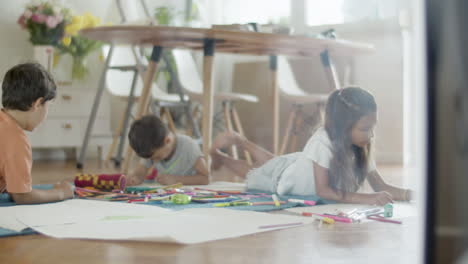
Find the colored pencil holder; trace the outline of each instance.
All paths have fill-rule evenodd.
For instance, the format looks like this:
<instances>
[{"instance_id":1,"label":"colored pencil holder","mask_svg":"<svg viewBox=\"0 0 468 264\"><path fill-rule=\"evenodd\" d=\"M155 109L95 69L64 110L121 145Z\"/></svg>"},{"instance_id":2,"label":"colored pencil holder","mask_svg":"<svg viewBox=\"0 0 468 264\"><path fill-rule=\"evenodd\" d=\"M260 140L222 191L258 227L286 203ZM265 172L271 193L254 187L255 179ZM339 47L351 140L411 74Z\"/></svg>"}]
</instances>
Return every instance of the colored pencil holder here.
<instances>
[{"instance_id":1,"label":"colored pencil holder","mask_svg":"<svg viewBox=\"0 0 468 264\"><path fill-rule=\"evenodd\" d=\"M126 181L126 177L122 174L77 174L74 181L76 187L82 187L80 188L89 187L93 187L102 190L112 190L116 189L123 190L125 189Z\"/></svg>"}]
</instances>

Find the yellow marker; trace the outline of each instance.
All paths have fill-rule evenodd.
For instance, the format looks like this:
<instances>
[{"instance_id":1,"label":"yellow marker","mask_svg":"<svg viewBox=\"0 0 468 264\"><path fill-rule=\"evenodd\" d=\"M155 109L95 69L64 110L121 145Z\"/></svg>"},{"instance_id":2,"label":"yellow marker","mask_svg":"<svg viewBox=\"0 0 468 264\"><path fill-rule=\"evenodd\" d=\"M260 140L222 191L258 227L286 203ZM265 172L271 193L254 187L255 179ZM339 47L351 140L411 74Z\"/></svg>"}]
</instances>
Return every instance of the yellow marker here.
<instances>
[{"instance_id":1,"label":"yellow marker","mask_svg":"<svg viewBox=\"0 0 468 264\"><path fill-rule=\"evenodd\" d=\"M321 216L317 215L314 215L314 218L321 221L322 222L324 222L328 224L334 224L335 222L335 220L331 218Z\"/></svg>"},{"instance_id":2,"label":"yellow marker","mask_svg":"<svg viewBox=\"0 0 468 264\"><path fill-rule=\"evenodd\" d=\"M275 195L277 194L273 194L272 197L273 200L276 207L279 207L280 205L280 203L277 196Z\"/></svg>"},{"instance_id":3,"label":"yellow marker","mask_svg":"<svg viewBox=\"0 0 468 264\"><path fill-rule=\"evenodd\" d=\"M334 224L335 222L335 220L327 217L325 217L321 220L324 222L328 224Z\"/></svg>"},{"instance_id":4,"label":"yellow marker","mask_svg":"<svg viewBox=\"0 0 468 264\"><path fill-rule=\"evenodd\" d=\"M231 203L229 202L225 202L227 203L219 203L213 204L213 206L218 207L226 207L231 206Z\"/></svg>"}]
</instances>

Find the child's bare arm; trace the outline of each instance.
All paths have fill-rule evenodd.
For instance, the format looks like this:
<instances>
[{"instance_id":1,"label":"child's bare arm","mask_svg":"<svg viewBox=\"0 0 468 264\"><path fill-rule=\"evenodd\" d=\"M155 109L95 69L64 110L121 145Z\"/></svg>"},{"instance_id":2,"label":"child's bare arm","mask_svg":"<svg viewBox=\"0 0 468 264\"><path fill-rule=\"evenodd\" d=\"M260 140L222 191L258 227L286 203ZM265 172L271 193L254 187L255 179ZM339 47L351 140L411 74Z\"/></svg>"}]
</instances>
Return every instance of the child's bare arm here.
<instances>
[{"instance_id":1,"label":"child's bare arm","mask_svg":"<svg viewBox=\"0 0 468 264\"><path fill-rule=\"evenodd\" d=\"M210 181L209 176L209 172L208 167L206 161L204 157L199 157L195 163L194 167L197 173L198 174L190 176L168 175L158 175L157 180L160 184L168 185L177 183L181 183L185 185L204 185L209 184Z\"/></svg>"},{"instance_id":2,"label":"child's bare arm","mask_svg":"<svg viewBox=\"0 0 468 264\"><path fill-rule=\"evenodd\" d=\"M385 191L389 193L393 196L395 200L404 201L410 201L413 195L411 190L407 189L400 188L386 183L379 173L376 170L369 173L367 178L369 183L374 190L375 191Z\"/></svg>"},{"instance_id":3,"label":"child's bare arm","mask_svg":"<svg viewBox=\"0 0 468 264\"><path fill-rule=\"evenodd\" d=\"M151 168L149 169L147 168L143 165L142 164L138 164L136 168L130 173L127 176L127 185L130 186L141 184L144 181L145 177L148 173L148 172Z\"/></svg>"},{"instance_id":4,"label":"child's bare arm","mask_svg":"<svg viewBox=\"0 0 468 264\"><path fill-rule=\"evenodd\" d=\"M71 198L73 198L74 194L74 189L72 185L67 182L62 182L55 184L53 189L49 190L44 190L34 189L30 192L26 193L11 193L12 199L18 204L35 204L51 202L60 201Z\"/></svg>"},{"instance_id":5,"label":"child's bare arm","mask_svg":"<svg viewBox=\"0 0 468 264\"><path fill-rule=\"evenodd\" d=\"M339 192L332 189L328 184L328 169L325 168L319 165L314 162L314 171L316 191L317 195L325 199L337 201L339 202L350 203L368 204L375 205L384 205L393 201L392 195L384 191L383 192L369 193L371 194L363 193Z\"/></svg>"}]
</instances>

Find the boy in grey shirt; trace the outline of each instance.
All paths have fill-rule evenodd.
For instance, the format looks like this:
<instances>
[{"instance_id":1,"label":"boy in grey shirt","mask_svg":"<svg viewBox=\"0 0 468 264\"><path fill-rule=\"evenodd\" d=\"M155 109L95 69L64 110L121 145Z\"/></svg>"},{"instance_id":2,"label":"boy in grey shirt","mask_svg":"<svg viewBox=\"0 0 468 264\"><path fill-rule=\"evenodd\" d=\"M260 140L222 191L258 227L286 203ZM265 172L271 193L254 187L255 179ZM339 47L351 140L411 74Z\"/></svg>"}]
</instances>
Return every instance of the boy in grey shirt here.
<instances>
[{"instance_id":1,"label":"boy in grey shirt","mask_svg":"<svg viewBox=\"0 0 468 264\"><path fill-rule=\"evenodd\" d=\"M161 184L168 185L177 183L181 183L185 185L209 184L209 173L206 161L196 141L189 137L184 135L176 134L168 130L162 121L157 117L153 115L147 115L136 121L132 124L129 134L129 144L139 157L146 159L143 163L140 163L134 171L129 176L127 180L127 185L134 185L142 183L149 169L153 167L157 168L158 174L156 180Z\"/></svg>"}]
</instances>

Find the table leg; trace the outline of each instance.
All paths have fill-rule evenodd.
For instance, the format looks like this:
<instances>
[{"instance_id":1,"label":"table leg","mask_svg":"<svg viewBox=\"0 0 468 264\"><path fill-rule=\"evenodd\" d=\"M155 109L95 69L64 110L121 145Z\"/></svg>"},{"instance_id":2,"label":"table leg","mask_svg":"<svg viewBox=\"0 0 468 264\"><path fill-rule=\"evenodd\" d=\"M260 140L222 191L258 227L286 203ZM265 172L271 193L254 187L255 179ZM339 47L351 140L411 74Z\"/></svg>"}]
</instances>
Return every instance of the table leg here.
<instances>
[{"instance_id":1,"label":"table leg","mask_svg":"<svg viewBox=\"0 0 468 264\"><path fill-rule=\"evenodd\" d=\"M320 54L322 64L324 68L329 84L332 89L333 90L342 88L339 79L336 69L329 55L329 53L327 49Z\"/></svg>"},{"instance_id":2,"label":"table leg","mask_svg":"<svg viewBox=\"0 0 468 264\"><path fill-rule=\"evenodd\" d=\"M271 83L271 89L272 117L273 142L272 151L274 154L278 154L279 129L279 94L277 82L277 55L270 55L270 59Z\"/></svg>"},{"instance_id":3,"label":"table leg","mask_svg":"<svg viewBox=\"0 0 468 264\"><path fill-rule=\"evenodd\" d=\"M119 168L121 165L122 159L123 159L122 155L124 150L126 137L127 137L128 129L130 121L131 112L133 108L133 106L135 102L135 93L137 78L139 78L139 74L138 70L134 72L134 75L132 80L132 84L129 96L128 98L127 107L125 111L124 122L122 128L122 130L120 136L120 140L117 153L114 160L115 164L115 166Z\"/></svg>"},{"instance_id":4,"label":"table leg","mask_svg":"<svg viewBox=\"0 0 468 264\"><path fill-rule=\"evenodd\" d=\"M213 84L212 70L215 45L214 39L205 39L204 44L203 76L203 115L202 124L203 146L203 152L209 164L210 157L209 155L211 144L212 135L213 119L213 101L214 95L212 82Z\"/></svg>"},{"instance_id":5,"label":"table leg","mask_svg":"<svg viewBox=\"0 0 468 264\"><path fill-rule=\"evenodd\" d=\"M146 112L148 108L149 103L151 100L151 89L153 80L157 67L157 65L160 59L162 51L162 47L154 46L152 52L151 57L145 74L144 85L138 104L138 109L136 114L135 119L141 118ZM129 167L134 153L131 147L128 146L122 170L122 173L128 174Z\"/></svg>"},{"instance_id":6,"label":"table leg","mask_svg":"<svg viewBox=\"0 0 468 264\"><path fill-rule=\"evenodd\" d=\"M118 142L121 141L121 136L124 125L125 119L125 112L123 112L120 120L118 128L113 136L113 140L106 157L104 163L107 165L109 163L113 156Z\"/></svg>"}]
</instances>

